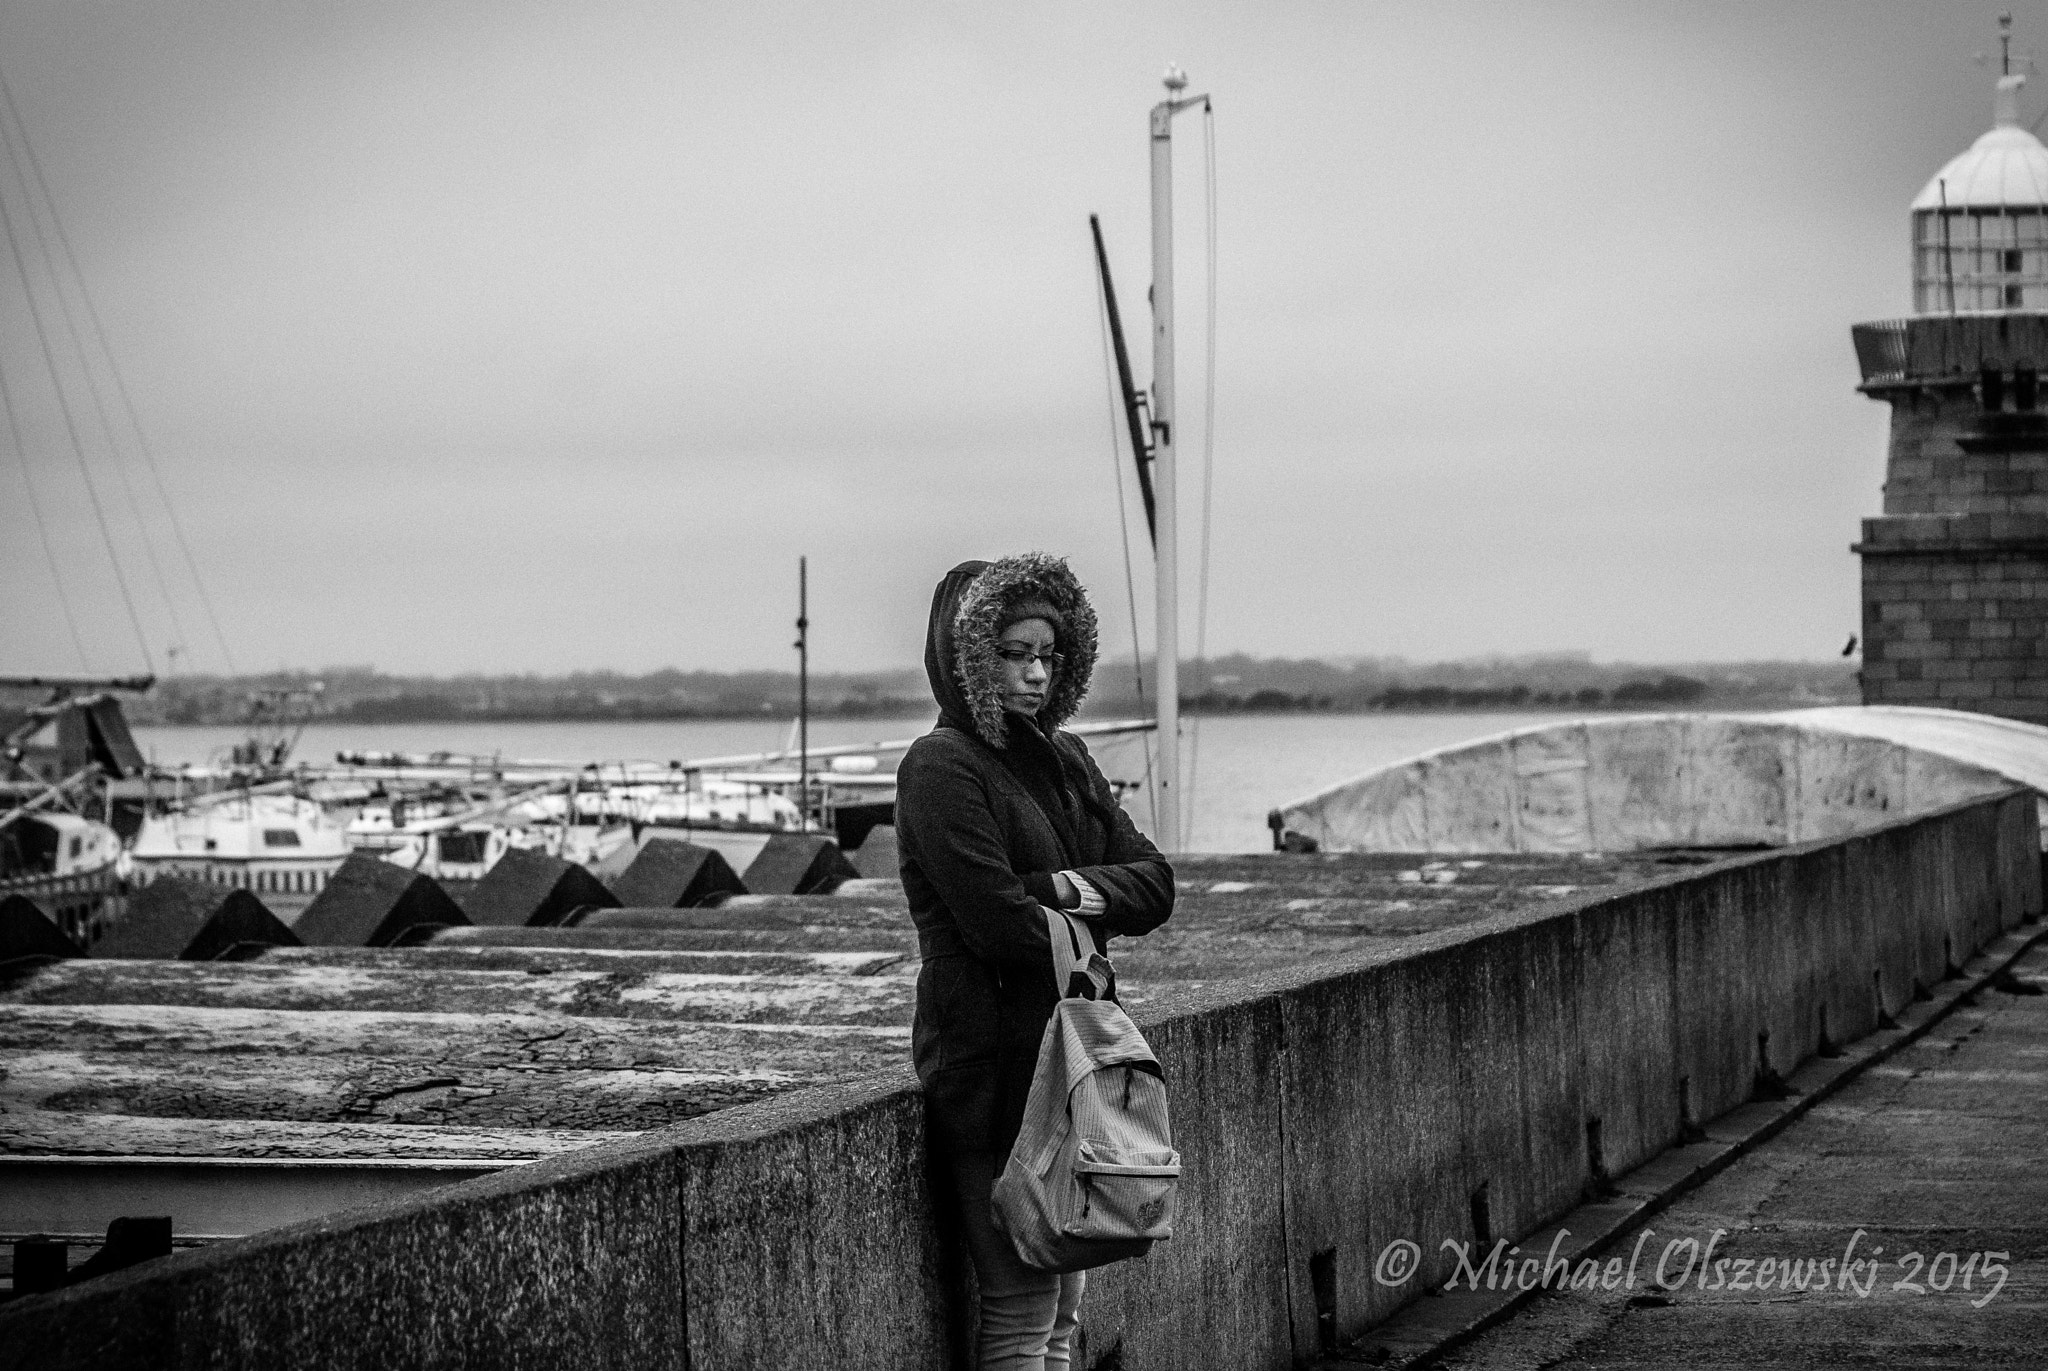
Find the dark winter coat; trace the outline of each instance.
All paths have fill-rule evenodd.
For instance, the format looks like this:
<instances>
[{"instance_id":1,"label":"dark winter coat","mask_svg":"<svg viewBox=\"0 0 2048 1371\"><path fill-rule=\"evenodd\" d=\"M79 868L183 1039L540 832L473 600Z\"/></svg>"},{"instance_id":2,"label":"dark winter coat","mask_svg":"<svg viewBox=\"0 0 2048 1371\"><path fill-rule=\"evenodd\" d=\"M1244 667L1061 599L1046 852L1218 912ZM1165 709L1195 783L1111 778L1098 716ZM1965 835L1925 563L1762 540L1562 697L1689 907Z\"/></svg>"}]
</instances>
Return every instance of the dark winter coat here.
<instances>
[{"instance_id":1,"label":"dark winter coat","mask_svg":"<svg viewBox=\"0 0 2048 1371\"><path fill-rule=\"evenodd\" d=\"M1112 934L1143 935L1169 918L1174 896L1171 866L1130 821L1079 737L1057 730L1081 702L1096 657L1095 620L1083 590L1063 562L1037 553L991 563L967 562L951 571L934 593L925 666L941 710L939 726L911 746L899 767L896 812L904 883L922 954L913 1040L914 1063L925 1090L932 1148L939 1155L986 1151L1005 1156L1019 1129L1041 1037L1057 1000L1048 935L1039 905L1055 904L1053 872L1077 871L1105 898L1107 911L1091 923L1101 944ZM1036 720L1003 710L997 641L1014 605L1048 603L1058 614L1056 649L1068 659L1049 684L1047 701Z\"/></svg>"}]
</instances>

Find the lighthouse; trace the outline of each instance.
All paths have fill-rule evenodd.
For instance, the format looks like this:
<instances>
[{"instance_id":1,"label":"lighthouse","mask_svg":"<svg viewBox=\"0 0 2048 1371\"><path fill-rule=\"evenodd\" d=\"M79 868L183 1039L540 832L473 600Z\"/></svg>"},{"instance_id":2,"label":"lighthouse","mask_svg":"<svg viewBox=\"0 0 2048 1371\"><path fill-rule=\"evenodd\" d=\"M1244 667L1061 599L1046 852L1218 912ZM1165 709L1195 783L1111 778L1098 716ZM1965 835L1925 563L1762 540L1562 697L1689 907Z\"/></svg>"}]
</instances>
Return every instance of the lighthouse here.
<instances>
[{"instance_id":1,"label":"lighthouse","mask_svg":"<svg viewBox=\"0 0 2048 1371\"><path fill-rule=\"evenodd\" d=\"M1861 541L1863 702L1940 706L2048 723L2048 415L2041 386L2048 369L2048 147L2022 124L2018 107L2026 76L2012 72L2009 56L1995 88L1993 127L1936 173L1910 205L1913 315L1852 326L1864 393L1892 406L1882 516L1864 520Z\"/></svg>"}]
</instances>

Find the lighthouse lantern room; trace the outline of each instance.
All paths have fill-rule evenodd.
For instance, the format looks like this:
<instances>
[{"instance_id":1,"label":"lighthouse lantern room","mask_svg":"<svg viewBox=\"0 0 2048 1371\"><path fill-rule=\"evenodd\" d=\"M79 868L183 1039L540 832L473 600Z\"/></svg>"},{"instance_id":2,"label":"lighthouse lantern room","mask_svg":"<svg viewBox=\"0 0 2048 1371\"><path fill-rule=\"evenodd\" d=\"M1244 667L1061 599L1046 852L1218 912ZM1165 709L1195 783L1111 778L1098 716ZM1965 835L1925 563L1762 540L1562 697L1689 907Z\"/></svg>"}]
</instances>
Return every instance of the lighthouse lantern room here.
<instances>
[{"instance_id":1,"label":"lighthouse lantern room","mask_svg":"<svg viewBox=\"0 0 2048 1371\"><path fill-rule=\"evenodd\" d=\"M2000 78L1996 90L1994 127L1940 170L1912 202L1914 308L1917 314L2048 309L2048 146L2020 124L2019 97L2027 77L2011 73Z\"/></svg>"},{"instance_id":2,"label":"lighthouse lantern room","mask_svg":"<svg viewBox=\"0 0 2048 1371\"><path fill-rule=\"evenodd\" d=\"M1890 435L1881 516L1865 520L1856 551L1862 559L1862 695L1866 704L1936 705L2048 723L2048 418L2040 379L2048 366L2048 149L2024 124L2020 110L2027 80L2013 69L2009 16L2001 20L2001 71L1994 93L1994 126L1934 175L1911 203L1913 315L1852 326L1864 393L1891 405Z\"/></svg>"}]
</instances>

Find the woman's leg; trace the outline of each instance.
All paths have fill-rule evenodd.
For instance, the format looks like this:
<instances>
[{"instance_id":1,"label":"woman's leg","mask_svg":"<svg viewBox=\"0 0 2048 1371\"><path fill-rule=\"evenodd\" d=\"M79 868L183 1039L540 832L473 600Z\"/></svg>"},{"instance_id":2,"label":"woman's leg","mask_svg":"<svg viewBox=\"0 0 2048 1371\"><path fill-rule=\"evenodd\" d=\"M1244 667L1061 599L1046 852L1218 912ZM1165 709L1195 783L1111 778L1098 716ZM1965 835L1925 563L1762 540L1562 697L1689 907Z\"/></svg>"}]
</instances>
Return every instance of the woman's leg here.
<instances>
[{"instance_id":1,"label":"woman's leg","mask_svg":"<svg viewBox=\"0 0 2048 1371\"><path fill-rule=\"evenodd\" d=\"M1055 1316L1044 1361L1045 1371L1070 1371L1073 1336L1079 1325L1079 1309L1086 1282L1086 1272L1072 1272L1061 1275Z\"/></svg>"},{"instance_id":2,"label":"woman's leg","mask_svg":"<svg viewBox=\"0 0 2048 1371\"><path fill-rule=\"evenodd\" d=\"M983 1371L1067 1371L1068 1341L1077 1318L1081 1278L1037 1271L1022 1264L1007 1238L995 1229L990 1213L995 1164L993 1154L983 1153L957 1158L949 1168L963 1229L980 1288L980 1331L977 1343L977 1366ZM1057 1361L1049 1354L1049 1344L1057 1347ZM1073 1284L1071 1302L1066 1298L1068 1282Z\"/></svg>"}]
</instances>

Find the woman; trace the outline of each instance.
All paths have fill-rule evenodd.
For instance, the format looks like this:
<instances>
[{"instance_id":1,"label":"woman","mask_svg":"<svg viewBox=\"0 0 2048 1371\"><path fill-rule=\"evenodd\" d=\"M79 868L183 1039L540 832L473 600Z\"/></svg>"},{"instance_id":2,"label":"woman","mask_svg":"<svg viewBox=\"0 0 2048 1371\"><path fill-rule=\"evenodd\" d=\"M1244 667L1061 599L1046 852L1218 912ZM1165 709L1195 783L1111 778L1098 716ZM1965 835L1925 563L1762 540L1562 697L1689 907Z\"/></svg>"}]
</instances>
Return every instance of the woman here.
<instances>
[{"instance_id":1,"label":"woman","mask_svg":"<svg viewBox=\"0 0 2048 1371\"><path fill-rule=\"evenodd\" d=\"M1068 909L1087 922L1100 949L1113 934L1143 935L1168 919L1174 896L1171 867L1124 813L1081 740L1058 730L1084 697L1096 657L1096 619L1085 592L1062 560L1034 552L990 563L970 560L949 572L934 594L926 647L926 670L941 711L937 727L910 747L898 771L897 816L903 881L922 951L912 1054L926 1094L930 1149L959 1211L982 1297L978 1365L991 1371L1066 1371L1084 1274L1047 1274L1025 1267L991 1220L991 1190L1019 1130L1042 1035L1057 999L1043 905Z\"/></svg>"}]
</instances>

